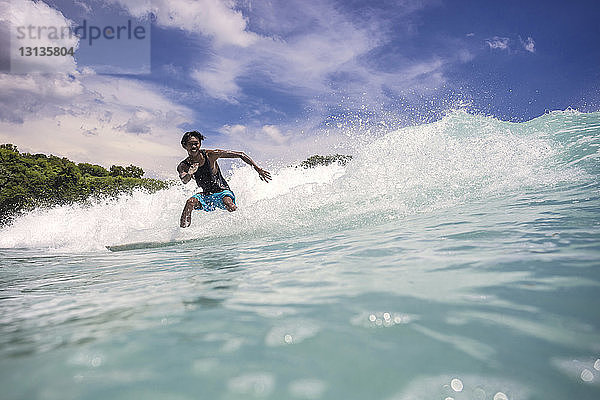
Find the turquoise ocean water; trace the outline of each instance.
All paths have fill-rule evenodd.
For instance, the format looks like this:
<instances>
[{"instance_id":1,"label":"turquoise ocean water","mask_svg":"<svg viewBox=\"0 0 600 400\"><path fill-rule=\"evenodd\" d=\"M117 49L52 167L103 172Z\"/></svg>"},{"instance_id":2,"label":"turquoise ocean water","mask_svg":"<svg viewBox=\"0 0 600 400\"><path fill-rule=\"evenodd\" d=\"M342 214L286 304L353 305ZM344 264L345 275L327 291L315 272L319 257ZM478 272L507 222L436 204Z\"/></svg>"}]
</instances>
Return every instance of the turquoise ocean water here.
<instances>
[{"instance_id":1,"label":"turquoise ocean water","mask_svg":"<svg viewBox=\"0 0 600 400\"><path fill-rule=\"evenodd\" d=\"M182 204L194 188L179 186L152 195L140 193L93 205L67 206L27 213L0 231L0 383L3 399L443 399L599 399L600 393L600 115L561 110L524 123L510 123L457 111L434 123L406 128L375 137L355 153L351 163L307 170L289 167L273 170L274 181L265 186L250 168L234 169L229 180L241 206L237 212L195 213L188 231L176 227ZM110 253L103 246L137 242L176 242L167 246Z\"/></svg>"}]
</instances>

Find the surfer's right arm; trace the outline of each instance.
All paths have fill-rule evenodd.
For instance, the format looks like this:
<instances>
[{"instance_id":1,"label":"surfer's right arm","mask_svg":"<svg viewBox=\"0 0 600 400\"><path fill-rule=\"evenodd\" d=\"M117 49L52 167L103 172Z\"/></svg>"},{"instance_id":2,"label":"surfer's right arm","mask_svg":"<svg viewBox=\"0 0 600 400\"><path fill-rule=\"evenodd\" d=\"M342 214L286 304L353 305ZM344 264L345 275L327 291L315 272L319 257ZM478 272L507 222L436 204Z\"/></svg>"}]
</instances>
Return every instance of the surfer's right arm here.
<instances>
[{"instance_id":1,"label":"surfer's right arm","mask_svg":"<svg viewBox=\"0 0 600 400\"><path fill-rule=\"evenodd\" d=\"M192 164L188 169L187 165L183 162L181 162L178 167L177 169L180 178L183 183L186 184L192 179L193 175L197 170L200 164L196 163Z\"/></svg>"}]
</instances>

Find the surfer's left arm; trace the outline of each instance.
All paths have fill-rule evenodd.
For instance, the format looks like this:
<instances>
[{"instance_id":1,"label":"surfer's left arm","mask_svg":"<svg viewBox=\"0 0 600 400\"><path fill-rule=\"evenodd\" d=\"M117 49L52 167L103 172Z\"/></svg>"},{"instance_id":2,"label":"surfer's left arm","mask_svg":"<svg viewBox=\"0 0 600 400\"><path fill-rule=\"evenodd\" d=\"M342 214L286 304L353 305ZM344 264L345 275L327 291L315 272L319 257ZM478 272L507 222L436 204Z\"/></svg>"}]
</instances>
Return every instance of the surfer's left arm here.
<instances>
[{"instance_id":1,"label":"surfer's left arm","mask_svg":"<svg viewBox=\"0 0 600 400\"><path fill-rule=\"evenodd\" d=\"M259 167L248 155L243 152L232 151L228 150L219 150L217 149L210 152L209 157L216 159L221 158L238 158L245 162L253 167L263 181L268 182L272 179L269 172Z\"/></svg>"}]
</instances>

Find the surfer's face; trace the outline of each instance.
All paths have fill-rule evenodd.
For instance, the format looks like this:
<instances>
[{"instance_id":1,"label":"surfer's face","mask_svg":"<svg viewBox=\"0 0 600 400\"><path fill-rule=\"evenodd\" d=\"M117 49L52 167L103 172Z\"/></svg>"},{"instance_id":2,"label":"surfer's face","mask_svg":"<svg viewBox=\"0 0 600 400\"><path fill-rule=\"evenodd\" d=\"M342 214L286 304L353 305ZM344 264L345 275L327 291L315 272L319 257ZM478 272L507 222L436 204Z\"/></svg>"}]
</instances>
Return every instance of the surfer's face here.
<instances>
[{"instance_id":1,"label":"surfer's face","mask_svg":"<svg viewBox=\"0 0 600 400\"><path fill-rule=\"evenodd\" d=\"M197 139L197 138L193 137L189 139L186 144L186 149L187 149L189 153L195 153L199 150L201 142Z\"/></svg>"}]
</instances>

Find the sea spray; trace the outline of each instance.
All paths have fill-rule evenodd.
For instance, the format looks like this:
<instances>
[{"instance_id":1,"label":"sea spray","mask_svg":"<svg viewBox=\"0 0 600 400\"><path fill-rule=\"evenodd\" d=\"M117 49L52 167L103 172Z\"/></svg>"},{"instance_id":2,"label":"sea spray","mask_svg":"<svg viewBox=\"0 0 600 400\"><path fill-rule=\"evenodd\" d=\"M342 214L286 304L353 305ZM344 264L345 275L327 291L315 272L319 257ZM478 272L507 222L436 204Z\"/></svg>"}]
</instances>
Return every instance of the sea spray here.
<instances>
[{"instance_id":1,"label":"sea spray","mask_svg":"<svg viewBox=\"0 0 600 400\"><path fill-rule=\"evenodd\" d=\"M344 166L337 164L310 169L287 167L273 171L273 180L268 184L261 182L253 170L247 167L234 168L228 179L237 199L239 210L231 214L220 210L212 213L194 212L190 229L178 228L179 216L185 200L197 190L191 185L180 185L152 194L139 191L111 200L100 201L86 205L77 204L33 211L18 218L0 232L0 248L38 248L62 251L106 251L104 246L143 241L167 241L197 239L216 239L234 236L250 239L268 236L276 237L300 232L337 231L395 221L399 223L407 216L514 194L525 190L556 187L562 183L586 182L597 179L600 138L600 113L584 114L571 111L555 112L524 123L511 123L457 110L436 122L394 130L355 149L352 160Z\"/></svg>"}]
</instances>

